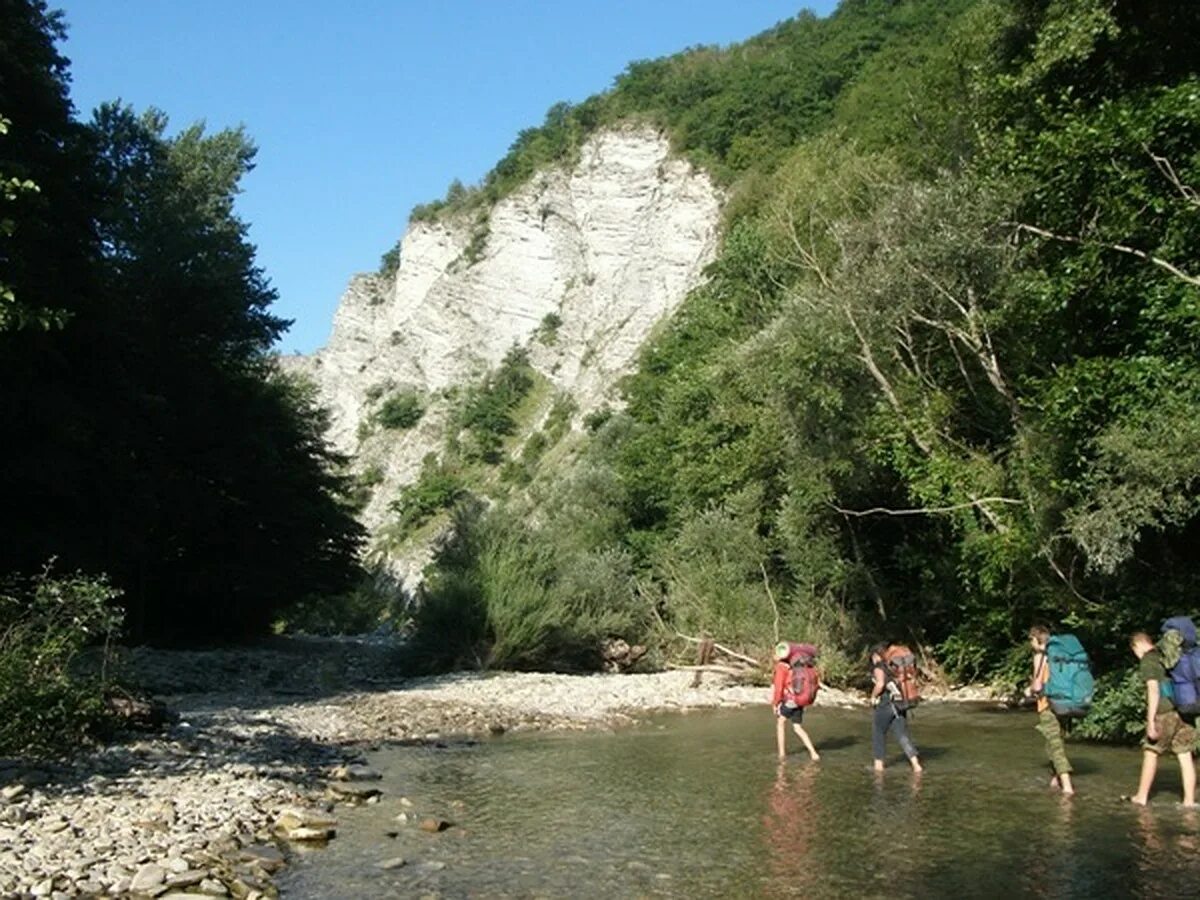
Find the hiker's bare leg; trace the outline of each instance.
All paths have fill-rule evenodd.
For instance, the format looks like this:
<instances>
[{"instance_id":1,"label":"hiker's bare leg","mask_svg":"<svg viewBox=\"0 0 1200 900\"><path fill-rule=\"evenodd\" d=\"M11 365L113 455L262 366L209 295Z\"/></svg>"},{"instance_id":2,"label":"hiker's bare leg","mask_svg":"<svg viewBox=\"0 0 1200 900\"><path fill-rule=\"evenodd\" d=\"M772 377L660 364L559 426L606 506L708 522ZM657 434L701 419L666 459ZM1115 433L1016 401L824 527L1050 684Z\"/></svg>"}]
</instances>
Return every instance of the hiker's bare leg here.
<instances>
[{"instance_id":1,"label":"hiker's bare leg","mask_svg":"<svg viewBox=\"0 0 1200 900\"><path fill-rule=\"evenodd\" d=\"M793 729L799 737L804 745L813 761L818 761L820 757L815 748L807 732L798 724L793 724Z\"/></svg>"},{"instance_id":2,"label":"hiker's bare leg","mask_svg":"<svg viewBox=\"0 0 1200 900\"><path fill-rule=\"evenodd\" d=\"M1183 787L1183 806L1193 808L1196 804L1195 794L1196 780L1196 771L1191 751L1177 754L1181 771Z\"/></svg>"},{"instance_id":3,"label":"hiker's bare leg","mask_svg":"<svg viewBox=\"0 0 1200 900\"><path fill-rule=\"evenodd\" d=\"M786 734L787 720L781 715L776 715L777 733L777 754L779 759L782 760L786 758Z\"/></svg>"},{"instance_id":4,"label":"hiker's bare leg","mask_svg":"<svg viewBox=\"0 0 1200 900\"><path fill-rule=\"evenodd\" d=\"M1129 799L1135 804L1144 805L1148 804L1149 793L1155 779L1158 757L1154 752L1149 750L1143 752L1143 757L1138 789L1136 794Z\"/></svg>"},{"instance_id":5,"label":"hiker's bare leg","mask_svg":"<svg viewBox=\"0 0 1200 900\"><path fill-rule=\"evenodd\" d=\"M918 756L915 755L908 758L913 771L915 774L919 774L923 772L923 768L919 760Z\"/></svg>"},{"instance_id":6,"label":"hiker's bare leg","mask_svg":"<svg viewBox=\"0 0 1200 900\"><path fill-rule=\"evenodd\" d=\"M1073 795L1075 792L1073 787L1072 778L1070 773L1064 772L1057 776L1060 785L1064 795Z\"/></svg>"}]
</instances>

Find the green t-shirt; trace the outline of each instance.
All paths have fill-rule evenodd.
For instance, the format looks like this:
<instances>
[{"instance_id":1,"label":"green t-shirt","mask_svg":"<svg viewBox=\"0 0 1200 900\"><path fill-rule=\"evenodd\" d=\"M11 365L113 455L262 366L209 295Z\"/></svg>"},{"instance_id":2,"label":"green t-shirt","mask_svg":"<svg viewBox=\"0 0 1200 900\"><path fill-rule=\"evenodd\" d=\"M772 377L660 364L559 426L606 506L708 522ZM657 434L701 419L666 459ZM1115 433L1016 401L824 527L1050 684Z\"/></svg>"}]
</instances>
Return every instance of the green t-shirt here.
<instances>
[{"instance_id":1,"label":"green t-shirt","mask_svg":"<svg viewBox=\"0 0 1200 900\"><path fill-rule=\"evenodd\" d=\"M1157 681L1160 689L1160 698L1158 706L1158 713L1168 712L1175 709L1173 702L1164 691L1164 684L1170 690L1170 680L1159 651L1155 649L1148 652L1139 660L1138 671L1139 678L1142 682Z\"/></svg>"}]
</instances>

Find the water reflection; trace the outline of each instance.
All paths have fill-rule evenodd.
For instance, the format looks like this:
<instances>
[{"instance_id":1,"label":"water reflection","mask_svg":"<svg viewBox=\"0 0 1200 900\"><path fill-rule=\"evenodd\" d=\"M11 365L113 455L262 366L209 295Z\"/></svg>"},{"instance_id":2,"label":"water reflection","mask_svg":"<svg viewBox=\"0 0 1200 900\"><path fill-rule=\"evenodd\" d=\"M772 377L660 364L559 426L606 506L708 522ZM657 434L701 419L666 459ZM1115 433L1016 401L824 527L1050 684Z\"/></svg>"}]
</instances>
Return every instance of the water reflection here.
<instances>
[{"instance_id":1,"label":"water reflection","mask_svg":"<svg viewBox=\"0 0 1200 900\"><path fill-rule=\"evenodd\" d=\"M819 765L811 764L795 767L779 762L774 780L768 794L763 822L763 836L768 852L770 883L784 896L797 890L803 890L807 880L818 863L818 853L814 843L818 829L820 811L814 795L815 782L819 775Z\"/></svg>"},{"instance_id":2,"label":"water reflection","mask_svg":"<svg viewBox=\"0 0 1200 900\"><path fill-rule=\"evenodd\" d=\"M919 777L896 765L876 779L870 768L869 724L860 713L822 710L811 725L823 759L816 765L796 754L778 766L759 710L679 717L613 734L519 737L445 750L393 749L371 759L384 774L384 800L375 806L340 810L340 836L326 851L303 858L283 876L284 897L317 898L409 896L426 891L445 897L806 897L950 897L1059 898L1192 896L1200 875L1200 816L1161 799L1145 810L1115 801L1137 762L1136 751L1103 747L1072 748L1080 773L1078 797L1067 799L1046 789L1040 745L1026 718L930 707L920 715L921 744L930 748L928 771ZM420 812L451 818L457 827L437 836L409 827L393 838L402 795ZM410 864L384 876L376 865L399 854Z\"/></svg>"}]
</instances>

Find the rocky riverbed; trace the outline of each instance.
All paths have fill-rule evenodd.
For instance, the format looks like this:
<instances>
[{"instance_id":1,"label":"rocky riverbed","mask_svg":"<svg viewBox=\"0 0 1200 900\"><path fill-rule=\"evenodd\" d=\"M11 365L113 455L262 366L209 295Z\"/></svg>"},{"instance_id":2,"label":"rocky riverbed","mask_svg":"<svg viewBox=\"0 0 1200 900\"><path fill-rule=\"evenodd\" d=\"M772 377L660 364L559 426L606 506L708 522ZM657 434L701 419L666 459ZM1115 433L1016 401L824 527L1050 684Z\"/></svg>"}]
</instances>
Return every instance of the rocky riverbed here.
<instances>
[{"instance_id":1,"label":"rocky riverbed","mask_svg":"<svg viewBox=\"0 0 1200 900\"><path fill-rule=\"evenodd\" d=\"M705 673L701 686L692 688L692 672L580 676L524 673L466 674L407 680L391 677L391 647L383 641L284 641L254 649L173 652L138 650L127 661L131 676L167 701L175 717L160 733L129 739L53 764L0 760L0 897L60 897L88 895L262 897L276 893L270 876L300 847L318 845L336 835L338 806L377 800L370 773L362 767L362 751L383 742L428 742L474 738L530 729L590 729L622 726L649 712L763 704L765 688L737 684L724 675ZM854 705L864 702L854 694L828 689L818 698L821 704Z\"/></svg>"}]
</instances>

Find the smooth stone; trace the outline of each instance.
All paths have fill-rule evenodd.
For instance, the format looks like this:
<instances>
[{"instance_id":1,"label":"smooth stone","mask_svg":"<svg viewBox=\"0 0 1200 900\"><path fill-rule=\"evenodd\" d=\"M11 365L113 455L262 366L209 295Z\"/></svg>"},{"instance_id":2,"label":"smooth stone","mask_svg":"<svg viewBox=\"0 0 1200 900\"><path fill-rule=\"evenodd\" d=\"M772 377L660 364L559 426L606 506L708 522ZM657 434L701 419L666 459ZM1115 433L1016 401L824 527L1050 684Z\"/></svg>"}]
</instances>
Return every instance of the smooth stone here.
<instances>
[{"instance_id":1,"label":"smooth stone","mask_svg":"<svg viewBox=\"0 0 1200 900\"><path fill-rule=\"evenodd\" d=\"M284 831L282 836L289 841L299 841L303 842L316 841L325 841L331 839L336 836L336 831L331 828L323 828L303 827L304 826Z\"/></svg>"},{"instance_id":2,"label":"smooth stone","mask_svg":"<svg viewBox=\"0 0 1200 900\"><path fill-rule=\"evenodd\" d=\"M391 870L400 868L406 865L407 861L404 857L395 857L380 862L377 864L378 868L385 870Z\"/></svg>"},{"instance_id":3,"label":"smooth stone","mask_svg":"<svg viewBox=\"0 0 1200 900\"><path fill-rule=\"evenodd\" d=\"M221 882L215 879L204 879L198 884L197 892L203 895L210 896L225 897L229 895L229 892Z\"/></svg>"},{"instance_id":4,"label":"smooth stone","mask_svg":"<svg viewBox=\"0 0 1200 900\"><path fill-rule=\"evenodd\" d=\"M150 893L162 885L166 879L167 873L163 867L154 863L149 863L142 866L133 877L129 889L136 893Z\"/></svg>"},{"instance_id":5,"label":"smooth stone","mask_svg":"<svg viewBox=\"0 0 1200 900\"><path fill-rule=\"evenodd\" d=\"M293 807L283 809L276 819L276 827L288 830L302 827L331 829L336 827L338 819L319 810Z\"/></svg>"},{"instance_id":6,"label":"smooth stone","mask_svg":"<svg viewBox=\"0 0 1200 900\"><path fill-rule=\"evenodd\" d=\"M328 786L330 792L343 798L358 801L365 801L381 795L382 791L376 788L354 783L336 782Z\"/></svg>"},{"instance_id":7,"label":"smooth stone","mask_svg":"<svg viewBox=\"0 0 1200 900\"><path fill-rule=\"evenodd\" d=\"M419 824L420 829L427 832L434 833L445 831L454 824L450 821L434 817L428 817L421 820Z\"/></svg>"},{"instance_id":8,"label":"smooth stone","mask_svg":"<svg viewBox=\"0 0 1200 900\"><path fill-rule=\"evenodd\" d=\"M285 865L285 856L277 847L267 844L259 844L246 847L241 852L241 859L255 863L268 872L274 872Z\"/></svg>"},{"instance_id":9,"label":"smooth stone","mask_svg":"<svg viewBox=\"0 0 1200 900\"><path fill-rule=\"evenodd\" d=\"M203 870L192 870L173 874L167 877L165 883L168 888L180 888L189 887L198 884L207 878L207 872Z\"/></svg>"},{"instance_id":10,"label":"smooth stone","mask_svg":"<svg viewBox=\"0 0 1200 900\"><path fill-rule=\"evenodd\" d=\"M178 856L171 856L166 863L166 867L170 873L177 874L183 873L188 871L190 867L187 861Z\"/></svg>"},{"instance_id":11,"label":"smooth stone","mask_svg":"<svg viewBox=\"0 0 1200 900\"><path fill-rule=\"evenodd\" d=\"M0 790L0 795L5 801L12 802L26 793L27 789L25 785L20 783L14 783L6 786Z\"/></svg>"}]
</instances>

